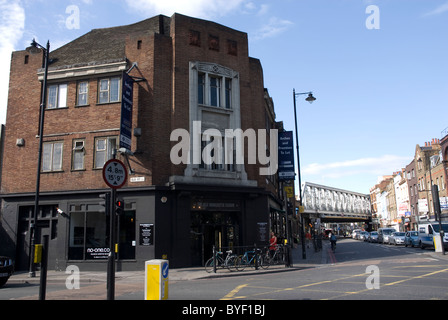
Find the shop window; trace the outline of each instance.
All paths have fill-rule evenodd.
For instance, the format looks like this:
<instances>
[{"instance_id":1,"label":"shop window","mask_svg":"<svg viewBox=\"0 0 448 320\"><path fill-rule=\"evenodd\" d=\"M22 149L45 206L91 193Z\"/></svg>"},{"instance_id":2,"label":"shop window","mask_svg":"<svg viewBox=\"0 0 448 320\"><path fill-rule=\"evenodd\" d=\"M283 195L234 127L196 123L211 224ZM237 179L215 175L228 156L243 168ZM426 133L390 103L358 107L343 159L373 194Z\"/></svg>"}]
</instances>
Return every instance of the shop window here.
<instances>
[{"instance_id":1,"label":"shop window","mask_svg":"<svg viewBox=\"0 0 448 320\"><path fill-rule=\"evenodd\" d=\"M100 260L107 259L110 251L109 244L109 216L105 214L104 208L97 204L71 204L70 209L69 246L68 255L68 260ZM120 259L135 259L135 210L125 210L124 214L117 219L117 237L120 248Z\"/></svg>"}]
</instances>

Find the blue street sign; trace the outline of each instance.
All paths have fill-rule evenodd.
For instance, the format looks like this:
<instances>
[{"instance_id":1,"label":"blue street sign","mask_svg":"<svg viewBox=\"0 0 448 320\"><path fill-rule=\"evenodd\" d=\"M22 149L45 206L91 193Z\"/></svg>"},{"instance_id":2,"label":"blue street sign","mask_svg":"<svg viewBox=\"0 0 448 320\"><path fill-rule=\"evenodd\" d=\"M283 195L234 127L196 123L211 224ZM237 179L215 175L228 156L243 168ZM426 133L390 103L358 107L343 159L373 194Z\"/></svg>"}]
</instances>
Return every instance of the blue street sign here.
<instances>
[{"instance_id":1,"label":"blue street sign","mask_svg":"<svg viewBox=\"0 0 448 320\"><path fill-rule=\"evenodd\" d=\"M294 158L293 141L293 131L286 131L284 132L279 132L278 139L278 170L279 180L284 181L291 180L295 180Z\"/></svg>"},{"instance_id":2,"label":"blue street sign","mask_svg":"<svg viewBox=\"0 0 448 320\"><path fill-rule=\"evenodd\" d=\"M132 127L132 120L133 98L133 86L134 80L125 72L123 72L122 83L122 99L121 112L120 135L120 148L125 148L131 152Z\"/></svg>"}]
</instances>

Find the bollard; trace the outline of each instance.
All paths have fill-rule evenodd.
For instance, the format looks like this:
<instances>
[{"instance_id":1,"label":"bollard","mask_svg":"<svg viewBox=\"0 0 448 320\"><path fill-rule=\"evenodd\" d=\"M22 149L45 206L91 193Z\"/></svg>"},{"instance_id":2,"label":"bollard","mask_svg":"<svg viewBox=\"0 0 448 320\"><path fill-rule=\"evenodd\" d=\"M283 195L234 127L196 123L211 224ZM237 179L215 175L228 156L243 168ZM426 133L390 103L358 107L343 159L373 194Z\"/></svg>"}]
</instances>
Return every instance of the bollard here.
<instances>
[{"instance_id":1,"label":"bollard","mask_svg":"<svg viewBox=\"0 0 448 320\"><path fill-rule=\"evenodd\" d=\"M168 260L151 260L145 262L145 300L168 300L168 296L169 278L168 280L169 265Z\"/></svg>"}]
</instances>

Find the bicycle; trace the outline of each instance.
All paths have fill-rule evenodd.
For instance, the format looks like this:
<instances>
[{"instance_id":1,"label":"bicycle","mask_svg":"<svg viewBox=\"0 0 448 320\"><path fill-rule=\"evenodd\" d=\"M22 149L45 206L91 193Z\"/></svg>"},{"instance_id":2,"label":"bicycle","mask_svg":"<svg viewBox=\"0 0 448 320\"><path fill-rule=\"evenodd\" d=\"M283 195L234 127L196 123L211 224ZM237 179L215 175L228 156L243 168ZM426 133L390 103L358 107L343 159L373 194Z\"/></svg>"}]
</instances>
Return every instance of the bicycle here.
<instances>
[{"instance_id":1,"label":"bicycle","mask_svg":"<svg viewBox=\"0 0 448 320\"><path fill-rule=\"evenodd\" d=\"M257 261L258 268L259 267L265 268L263 262L262 254L258 253L262 251L259 249L257 249L257 260L256 260L255 259L255 250L246 251L245 253L237 258L235 266L238 271L242 271L248 266L256 267L255 262L255 261Z\"/></svg>"},{"instance_id":2,"label":"bicycle","mask_svg":"<svg viewBox=\"0 0 448 320\"><path fill-rule=\"evenodd\" d=\"M285 262L284 259L285 257L282 246L277 246L275 250L266 250L266 252L263 256L262 266L265 270L266 269L271 265L283 264Z\"/></svg>"},{"instance_id":3,"label":"bicycle","mask_svg":"<svg viewBox=\"0 0 448 320\"><path fill-rule=\"evenodd\" d=\"M232 254L232 250L228 250L227 252L226 250L227 255L225 259L222 258L223 252L221 251L216 251L215 256L215 260L212 256L205 264L205 268L206 272L210 273L214 271L215 270L214 265L216 260L216 269L220 268L225 269L223 268L228 268L232 272L234 267L235 268L237 257L235 254Z\"/></svg>"}]
</instances>

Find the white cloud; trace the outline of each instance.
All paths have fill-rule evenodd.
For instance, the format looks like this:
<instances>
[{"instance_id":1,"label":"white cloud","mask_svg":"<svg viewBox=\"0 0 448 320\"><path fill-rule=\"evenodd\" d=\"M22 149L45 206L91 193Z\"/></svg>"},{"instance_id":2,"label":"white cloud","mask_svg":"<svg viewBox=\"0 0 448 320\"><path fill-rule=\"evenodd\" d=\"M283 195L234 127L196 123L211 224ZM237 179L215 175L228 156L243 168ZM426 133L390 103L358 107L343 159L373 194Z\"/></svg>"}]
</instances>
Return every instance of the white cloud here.
<instances>
[{"instance_id":1,"label":"white cloud","mask_svg":"<svg viewBox=\"0 0 448 320\"><path fill-rule=\"evenodd\" d=\"M427 16L437 15L441 14L445 12L448 12L448 2L445 2L447 3L441 5L435 9L423 15L426 17Z\"/></svg>"},{"instance_id":2,"label":"white cloud","mask_svg":"<svg viewBox=\"0 0 448 320\"><path fill-rule=\"evenodd\" d=\"M207 0L162 0L164 1L156 0L126 0L127 5L131 8L146 15L151 15L162 14L170 16L176 12L182 14L200 18L210 19L219 16L223 16L232 11L240 7L246 0L217 0L213 1Z\"/></svg>"},{"instance_id":3,"label":"white cloud","mask_svg":"<svg viewBox=\"0 0 448 320\"><path fill-rule=\"evenodd\" d=\"M10 64L11 54L22 37L23 35L25 24L25 13L24 9L21 5L21 2L17 0L0 0L0 123L5 123L7 99L8 94L9 78Z\"/></svg>"},{"instance_id":4,"label":"white cloud","mask_svg":"<svg viewBox=\"0 0 448 320\"><path fill-rule=\"evenodd\" d=\"M254 36L254 40L260 40L276 36L285 31L291 26L295 23L288 20L286 20L280 19L276 17L271 17L273 18L270 18L267 24L266 24L257 31Z\"/></svg>"}]
</instances>

